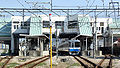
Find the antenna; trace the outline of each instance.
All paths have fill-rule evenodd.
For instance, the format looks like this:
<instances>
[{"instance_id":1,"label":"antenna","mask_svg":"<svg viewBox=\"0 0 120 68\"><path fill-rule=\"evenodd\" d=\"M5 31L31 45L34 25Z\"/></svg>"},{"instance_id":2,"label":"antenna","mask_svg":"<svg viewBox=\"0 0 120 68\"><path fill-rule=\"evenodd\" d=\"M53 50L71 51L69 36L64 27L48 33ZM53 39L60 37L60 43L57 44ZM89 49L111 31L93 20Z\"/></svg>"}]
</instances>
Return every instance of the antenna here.
<instances>
[{"instance_id":1,"label":"antenna","mask_svg":"<svg viewBox=\"0 0 120 68\"><path fill-rule=\"evenodd\" d=\"M50 4L50 2L36 2L28 1L24 1L28 4L32 4L32 8L40 8L38 7L44 8L45 3L46 4ZM41 6L38 6L38 4L41 4Z\"/></svg>"}]
</instances>

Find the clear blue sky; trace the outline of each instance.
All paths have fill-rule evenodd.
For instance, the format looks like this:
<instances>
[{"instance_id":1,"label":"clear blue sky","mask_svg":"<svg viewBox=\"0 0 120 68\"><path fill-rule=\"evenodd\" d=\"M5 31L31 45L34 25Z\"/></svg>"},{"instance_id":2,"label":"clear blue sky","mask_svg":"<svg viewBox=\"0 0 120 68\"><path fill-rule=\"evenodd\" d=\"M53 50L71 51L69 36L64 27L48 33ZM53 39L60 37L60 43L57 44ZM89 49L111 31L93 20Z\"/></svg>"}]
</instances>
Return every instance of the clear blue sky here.
<instances>
[{"instance_id":1,"label":"clear blue sky","mask_svg":"<svg viewBox=\"0 0 120 68\"><path fill-rule=\"evenodd\" d=\"M87 1L91 1L89 3L90 6L92 4L94 0L53 0L53 5L64 6L86 6L87 5ZM23 7L19 4L17 0L0 0L0 7L5 8L11 8L9 7L14 8L12 7L17 8L21 8ZM26 8L30 6L26 3L24 2L27 1L33 1L38 2L36 1L41 2L46 2L51 0L19 0ZM95 0L94 5L93 3L94 6L99 5L97 6L102 6L103 2L102 4L102 0ZM106 6L107 5L108 7L108 3L112 0L104 0ZM112 1L116 1L120 2L120 0L114 0Z\"/></svg>"}]
</instances>

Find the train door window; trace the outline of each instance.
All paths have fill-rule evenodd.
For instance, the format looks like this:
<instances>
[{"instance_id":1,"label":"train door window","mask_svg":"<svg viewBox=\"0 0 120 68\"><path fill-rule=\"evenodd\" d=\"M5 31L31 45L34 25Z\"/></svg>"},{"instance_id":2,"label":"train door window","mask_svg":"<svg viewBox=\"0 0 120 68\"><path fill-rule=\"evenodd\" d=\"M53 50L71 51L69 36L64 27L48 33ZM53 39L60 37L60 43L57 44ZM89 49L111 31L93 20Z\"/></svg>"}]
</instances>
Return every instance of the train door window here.
<instances>
[{"instance_id":1,"label":"train door window","mask_svg":"<svg viewBox=\"0 0 120 68\"><path fill-rule=\"evenodd\" d=\"M74 47L74 43L72 43L72 47Z\"/></svg>"},{"instance_id":2,"label":"train door window","mask_svg":"<svg viewBox=\"0 0 120 68\"><path fill-rule=\"evenodd\" d=\"M75 42L75 47L80 47L80 42Z\"/></svg>"}]
</instances>

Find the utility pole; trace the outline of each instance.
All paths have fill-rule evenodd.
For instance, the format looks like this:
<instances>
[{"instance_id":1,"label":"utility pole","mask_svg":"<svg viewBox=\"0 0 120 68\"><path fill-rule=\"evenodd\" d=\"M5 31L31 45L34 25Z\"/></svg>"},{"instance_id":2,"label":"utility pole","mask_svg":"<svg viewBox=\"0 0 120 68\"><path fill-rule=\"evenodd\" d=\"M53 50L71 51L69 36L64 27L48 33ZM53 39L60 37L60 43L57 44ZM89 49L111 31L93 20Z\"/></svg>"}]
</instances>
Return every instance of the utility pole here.
<instances>
[{"instance_id":1,"label":"utility pole","mask_svg":"<svg viewBox=\"0 0 120 68\"><path fill-rule=\"evenodd\" d=\"M93 23L93 29L94 27L93 32L93 58L95 58L95 41L96 43L95 37L95 33L96 29L95 31L96 27L95 29L95 23Z\"/></svg>"},{"instance_id":2,"label":"utility pole","mask_svg":"<svg viewBox=\"0 0 120 68\"><path fill-rule=\"evenodd\" d=\"M51 0L50 4L50 8L52 12L52 0Z\"/></svg>"},{"instance_id":3,"label":"utility pole","mask_svg":"<svg viewBox=\"0 0 120 68\"><path fill-rule=\"evenodd\" d=\"M93 28L94 26L93 37L93 58L95 58L95 54L96 52L94 51L98 50L97 45L97 28L96 30L97 26L96 18L97 20L96 11L95 13L95 20L94 24Z\"/></svg>"},{"instance_id":4,"label":"utility pole","mask_svg":"<svg viewBox=\"0 0 120 68\"><path fill-rule=\"evenodd\" d=\"M86 52L87 50L87 46L88 48L87 44L88 45L87 42L88 41L86 36Z\"/></svg>"},{"instance_id":5,"label":"utility pole","mask_svg":"<svg viewBox=\"0 0 120 68\"><path fill-rule=\"evenodd\" d=\"M56 49L57 55L56 55L58 59L58 28L56 24Z\"/></svg>"},{"instance_id":6,"label":"utility pole","mask_svg":"<svg viewBox=\"0 0 120 68\"><path fill-rule=\"evenodd\" d=\"M23 10L23 16L22 27L20 28L24 28L25 26L23 25L27 23L24 23L24 15L25 17L24 12L24 8Z\"/></svg>"},{"instance_id":7,"label":"utility pole","mask_svg":"<svg viewBox=\"0 0 120 68\"><path fill-rule=\"evenodd\" d=\"M98 50L97 41L97 22L96 21L97 17L95 15L95 50Z\"/></svg>"},{"instance_id":8,"label":"utility pole","mask_svg":"<svg viewBox=\"0 0 120 68\"><path fill-rule=\"evenodd\" d=\"M96 10L95 12L95 43L96 49L95 47L96 51L98 50L97 39L97 19ZM96 8L97 10L97 5Z\"/></svg>"},{"instance_id":9,"label":"utility pole","mask_svg":"<svg viewBox=\"0 0 120 68\"><path fill-rule=\"evenodd\" d=\"M112 50L112 56L113 54L113 32L111 32L112 34L112 48L111 46Z\"/></svg>"}]
</instances>

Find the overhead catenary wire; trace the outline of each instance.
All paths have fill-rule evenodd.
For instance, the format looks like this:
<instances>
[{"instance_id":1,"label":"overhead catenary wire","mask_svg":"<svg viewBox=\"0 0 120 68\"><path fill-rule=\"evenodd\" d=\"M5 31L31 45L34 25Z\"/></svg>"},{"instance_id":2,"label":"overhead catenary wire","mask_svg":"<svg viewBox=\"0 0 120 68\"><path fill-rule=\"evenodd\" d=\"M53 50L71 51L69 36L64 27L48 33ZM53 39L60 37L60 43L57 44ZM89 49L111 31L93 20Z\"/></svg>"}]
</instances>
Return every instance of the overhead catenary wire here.
<instances>
[{"instance_id":1,"label":"overhead catenary wire","mask_svg":"<svg viewBox=\"0 0 120 68\"><path fill-rule=\"evenodd\" d=\"M85 16L87 14L86 12ZM24 6L24 5L23 4L23 6ZM31 12L31 11L30 10L30 12ZM92 13L92 12L91 11L91 13Z\"/></svg>"},{"instance_id":2,"label":"overhead catenary wire","mask_svg":"<svg viewBox=\"0 0 120 68\"><path fill-rule=\"evenodd\" d=\"M37 15L32 12L28 10L26 10L34 15L36 16L34 17L39 17L41 16L37 16ZM19 4L20 3L25 9L25 6L18 0L17 0ZM38 18L40 23L40 21L42 20L39 18ZM35 24L33 24L37 26L39 25Z\"/></svg>"}]
</instances>

